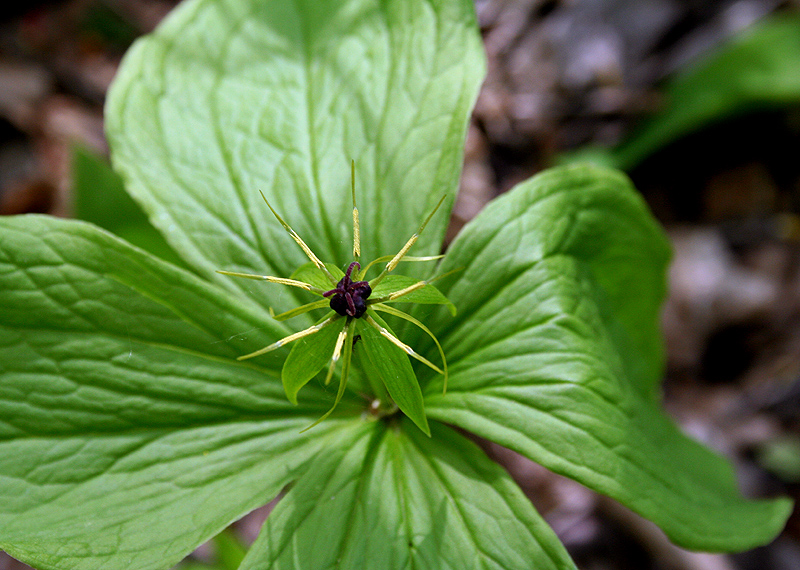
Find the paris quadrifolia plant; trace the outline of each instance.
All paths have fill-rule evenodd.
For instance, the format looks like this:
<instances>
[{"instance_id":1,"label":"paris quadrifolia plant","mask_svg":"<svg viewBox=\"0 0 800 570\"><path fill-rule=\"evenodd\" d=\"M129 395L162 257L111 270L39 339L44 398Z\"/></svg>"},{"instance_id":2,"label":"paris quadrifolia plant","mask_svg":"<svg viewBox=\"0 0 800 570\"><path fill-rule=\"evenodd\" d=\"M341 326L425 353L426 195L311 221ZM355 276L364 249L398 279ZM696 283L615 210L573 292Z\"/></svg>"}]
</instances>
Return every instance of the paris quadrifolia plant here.
<instances>
[{"instance_id":1,"label":"paris quadrifolia plant","mask_svg":"<svg viewBox=\"0 0 800 570\"><path fill-rule=\"evenodd\" d=\"M36 215L0 217L0 549L39 570L167 570L252 510L278 499L238 568L242 570L347 570L428 569L575 570L563 544L508 473L475 444L472 436L491 441L616 500L658 525L674 543L695 550L736 551L767 544L781 531L793 505L787 498L745 499L727 460L683 434L662 408L660 390L664 359L659 321L670 249L665 234L624 173L584 164L549 169L492 200L457 232L448 230L472 107L485 73L485 58L472 0L183 0L154 32L137 41L127 53L107 97L105 117L113 167L133 200L125 203L94 187L104 205L80 202L93 223ZM85 160L81 183L100 186L113 175L92 176Z\"/></svg>"},{"instance_id":2,"label":"paris quadrifolia plant","mask_svg":"<svg viewBox=\"0 0 800 570\"><path fill-rule=\"evenodd\" d=\"M316 324L280 339L265 347L237 358L244 360L262 355L297 341L285 361L281 372L283 386L289 400L296 405L298 391L328 364L325 386L330 383L340 357L342 361L338 391L333 406L324 415L308 428L313 427L330 415L343 396L346 387L356 339L362 342L362 367L375 397L369 407L377 419L399 409L429 436L430 431L424 412L423 396L414 372L406 358L397 354L398 349L443 376L442 393L446 393L448 372L445 354L438 340L428 327L411 315L388 304L399 302L447 305L454 316L456 308L432 283L458 270L454 270L423 281L390 273L402 262L423 262L440 260L444 255L413 257L407 254L447 196L442 197L417 230L396 254L376 258L362 269L360 262L361 253L359 212L356 205L355 166L354 160L351 164L351 181L353 236L352 260L343 272L338 266L324 263L280 215L276 212L262 192L262 198L274 216L310 260L288 278L217 270L224 275L266 281L302 289L323 298L276 315L271 311L274 320L283 321L327 306L331 310ZM423 330L436 345L442 364L441 368L398 339L377 312L385 313L409 322ZM369 270L384 262L383 270L369 281L364 280Z\"/></svg>"}]
</instances>

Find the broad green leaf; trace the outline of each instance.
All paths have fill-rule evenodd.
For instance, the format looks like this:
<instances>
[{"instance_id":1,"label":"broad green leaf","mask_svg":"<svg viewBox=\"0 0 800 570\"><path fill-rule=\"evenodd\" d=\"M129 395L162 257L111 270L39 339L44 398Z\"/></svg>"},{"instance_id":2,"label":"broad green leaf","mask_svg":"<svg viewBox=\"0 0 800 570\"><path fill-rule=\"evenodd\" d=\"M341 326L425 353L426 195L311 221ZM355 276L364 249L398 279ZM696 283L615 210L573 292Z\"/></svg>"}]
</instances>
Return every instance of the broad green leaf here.
<instances>
[{"instance_id":1,"label":"broad green leaf","mask_svg":"<svg viewBox=\"0 0 800 570\"><path fill-rule=\"evenodd\" d=\"M163 259L178 264L182 263L176 254L149 222L141 209L125 191L122 180L111 168L104 159L84 148L77 146L72 151L71 171L72 191L74 198L74 218L93 223L115 234L129 242Z\"/></svg>"},{"instance_id":2,"label":"broad green leaf","mask_svg":"<svg viewBox=\"0 0 800 570\"><path fill-rule=\"evenodd\" d=\"M315 333L295 341L291 350L284 364L281 375L284 388L288 398L292 403L297 404L297 393L305 385L330 362L338 336L345 323L345 319L339 318L324 326ZM320 322L327 320L335 314L331 310Z\"/></svg>"},{"instance_id":3,"label":"broad green leaf","mask_svg":"<svg viewBox=\"0 0 800 570\"><path fill-rule=\"evenodd\" d=\"M332 397L314 386L317 395L296 408L287 401L278 377L281 358L261 358L257 363L239 362L234 357L285 335L287 331L246 298L240 298L146 254L91 225L41 216L0 218L0 549L38 568L148 570L168 567L237 518L270 500L301 471L320 446L319 439L341 426L333 419L302 435L300 431L327 409Z\"/></svg>"},{"instance_id":4,"label":"broad green leaf","mask_svg":"<svg viewBox=\"0 0 800 570\"><path fill-rule=\"evenodd\" d=\"M419 304L437 304L446 305L452 316L456 314L456 306L451 302L432 284L427 284L421 288L413 291L395 299L384 302L405 302ZM387 275L373 290L371 297L375 299L389 295L416 284L420 280L402 275Z\"/></svg>"},{"instance_id":5,"label":"broad green leaf","mask_svg":"<svg viewBox=\"0 0 800 570\"><path fill-rule=\"evenodd\" d=\"M484 74L484 57L471 0L294 0L195 0L181 3L154 33L136 43L128 53L108 97L107 122L113 160L131 192L170 243L195 270L227 288L237 288L280 313L290 307L299 292L291 289L277 304L271 289L212 274L215 269L286 276L307 260L266 208L259 191L324 261L342 265L352 260L350 164L355 161L364 260L398 251L443 192L455 193L461 166L463 143L471 107ZM450 199L419 240L415 255L437 253L447 222ZM423 273L425 267L410 267L412 273Z\"/></svg>"},{"instance_id":6,"label":"broad green leaf","mask_svg":"<svg viewBox=\"0 0 800 570\"><path fill-rule=\"evenodd\" d=\"M419 384L406 352L383 336L377 329L366 322L366 317L358 320L356 332L361 335L361 341L357 346L364 375L380 379L394 402L421 430L430 435L429 427L425 413L422 394ZM386 323L373 310L366 313L382 327L393 334Z\"/></svg>"},{"instance_id":7,"label":"broad green leaf","mask_svg":"<svg viewBox=\"0 0 800 570\"><path fill-rule=\"evenodd\" d=\"M320 454L295 487L276 506L246 558L240 570L317 570L328 567L343 570L388 570L413 568L417 570L530 570L571 570L575 568L560 542L505 471L490 460L474 444L440 424L431 424L433 438L424 436L406 420L400 426L379 422L354 425L348 434Z\"/></svg>"},{"instance_id":8,"label":"broad green leaf","mask_svg":"<svg viewBox=\"0 0 800 570\"><path fill-rule=\"evenodd\" d=\"M686 72L675 77L668 85L664 93L665 105L659 112L646 120L620 145L610 150L589 149L564 157L568 161L588 160L628 170L634 167L652 153L681 137L715 122L751 110L800 103L800 14L790 13L769 18L738 36Z\"/></svg>"},{"instance_id":9,"label":"broad green leaf","mask_svg":"<svg viewBox=\"0 0 800 570\"><path fill-rule=\"evenodd\" d=\"M566 167L545 172L489 204L455 239L442 268L465 266L463 274L440 287L461 309L455 320L443 313L437 331L450 363L449 391L443 397L438 377L425 386L427 416L450 423L511 448L541 464L616 499L658 524L677 545L704 550L744 550L769 541L779 532L792 507L788 500L746 502L738 493L730 464L682 434L661 410L656 384L662 372L658 318L668 256L667 241L627 179L617 172L591 167Z\"/></svg>"}]
</instances>

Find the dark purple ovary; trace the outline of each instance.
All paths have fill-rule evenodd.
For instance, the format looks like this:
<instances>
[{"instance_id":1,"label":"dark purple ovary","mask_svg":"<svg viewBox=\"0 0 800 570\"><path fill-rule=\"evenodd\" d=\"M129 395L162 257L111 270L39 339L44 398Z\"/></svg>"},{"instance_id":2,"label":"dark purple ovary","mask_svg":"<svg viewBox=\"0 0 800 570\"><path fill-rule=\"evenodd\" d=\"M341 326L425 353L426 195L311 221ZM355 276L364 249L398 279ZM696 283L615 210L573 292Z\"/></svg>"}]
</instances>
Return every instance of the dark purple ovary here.
<instances>
[{"instance_id":1,"label":"dark purple ovary","mask_svg":"<svg viewBox=\"0 0 800 570\"><path fill-rule=\"evenodd\" d=\"M338 283L335 289L330 290L323 293L323 297L330 297L330 308L342 316L349 316L355 318L360 318L366 312L367 306L366 302L372 291L368 282L364 281L353 282L350 277L354 267L360 267L359 262L352 262L349 266L344 276Z\"/></svg>"}]
</instances>

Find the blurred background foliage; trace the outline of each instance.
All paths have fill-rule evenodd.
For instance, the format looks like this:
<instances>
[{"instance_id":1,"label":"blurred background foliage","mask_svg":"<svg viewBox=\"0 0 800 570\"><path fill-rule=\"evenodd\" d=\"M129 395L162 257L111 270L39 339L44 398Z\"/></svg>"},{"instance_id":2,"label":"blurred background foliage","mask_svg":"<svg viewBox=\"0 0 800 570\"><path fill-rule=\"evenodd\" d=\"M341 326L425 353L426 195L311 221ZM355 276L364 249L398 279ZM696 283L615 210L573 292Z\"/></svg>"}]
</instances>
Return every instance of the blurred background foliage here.
<instances>
[{"instance_id":1,"label":"blurred background foliage","mask_svg":"<svg viewBox=\"0 0 800 570\"><path fill-rule=\"evenodd\" d=\"M489 74L477 104L468 136L461 190L451 219L451 237L489 200L551 164L587 159L626 169L671 236L675 252L663 322L668 351L664 396L666 407L687 432L735 460L744 492L754 497L786 493L800 500L800 4L794 0L475 0L487 51ZM176 4L169 0L55 0L8 4L0 9L0 215L39 212L88 220L167 260L180 262L125 191L109 165L102 118L103 99L124 51L138 36L151 30ZM582 570L797 570L800 566L800 516L794 514L782 536L766 547L733 556L690 553L672 546L656 528L615 504L500 447L480 441L489 454L504 463L562 539ZM233 570L270 509L268 504L198 550L181 566L187 570ZM0 552L0 570L26 568Z\"/></svg>"}]
</instances>

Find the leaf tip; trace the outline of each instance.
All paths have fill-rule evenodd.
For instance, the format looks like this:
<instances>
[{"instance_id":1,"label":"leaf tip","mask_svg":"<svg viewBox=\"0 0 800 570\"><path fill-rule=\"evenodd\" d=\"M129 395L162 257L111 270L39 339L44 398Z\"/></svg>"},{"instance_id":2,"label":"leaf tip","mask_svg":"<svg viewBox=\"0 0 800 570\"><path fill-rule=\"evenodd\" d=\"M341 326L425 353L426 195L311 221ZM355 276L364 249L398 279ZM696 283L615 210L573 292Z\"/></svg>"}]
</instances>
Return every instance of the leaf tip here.
<instances>
[{"instance_id":1,"label":"leaf tip","mask_svg":"<svg viewBox=\"0 0 800 570\"><path fill-rule=\"evenodd\" d=\"M413 414L413 417L406 413L406 415L423 433L429 437L432 437L430 427L424 410L421 414Z\"/></svg>"},{"instance_id":2,"label":"leaf tip","mask_svg":"<svg viewBox=\"0 0 800 570\"><path fill-rule=\"evenodd\" d=\"M427 419L426 419L424 424L424 428L421 426L419 426L423 433L429 437L429 438L432 437L431 431L427 421Z\"/></svg>"},{"instance_id":3,"label":"leaf tip","mask_svg":"<svg viewBox=\"0 0 800 570\"><path fill-rule=\"evenodd\" d=\"M298 404L297 394L299 390L295 390L288 386L286 382L284 382L284 390L287 398L293 405L297 406Z\"/></svg>"}]
</instances>

